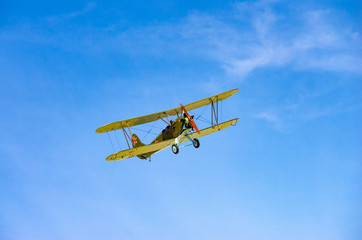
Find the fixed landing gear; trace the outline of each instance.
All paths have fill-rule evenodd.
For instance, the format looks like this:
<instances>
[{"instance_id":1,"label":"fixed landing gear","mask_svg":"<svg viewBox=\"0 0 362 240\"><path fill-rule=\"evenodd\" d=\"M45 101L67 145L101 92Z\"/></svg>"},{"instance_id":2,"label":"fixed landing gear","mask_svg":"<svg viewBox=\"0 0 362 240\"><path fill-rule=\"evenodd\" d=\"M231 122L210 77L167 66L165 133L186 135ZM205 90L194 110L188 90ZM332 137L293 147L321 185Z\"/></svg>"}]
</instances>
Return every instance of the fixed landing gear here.
<instances>
[{"instance_id":1,"label":"fixed landing gear","mask_svg":"<svg viewBox=\"0 0 362 240\"><path fill-rule=\"evenodd\" d=\"M199 140L196 138L195 137L192 141L192 143L195 148L199 148L200 144Z\"/></svg>"},{"instance_id":2,"label":"fixed landing gear","mask_svg":"<svg viewBox=\"0 0 362 240\"><path fill-rule=\"evenodd\" d=\"M199 140L196 138L195 138L190 141L192 141L192 145L196 148L199 148L200 144ZM180 153L179 152L179 148L177 144L173 144L171 148L173 153L176 154ZM188 146L191 146L191 144L183 146L179 147L181 148L186 147Z\"/></svg>"},{"instance_id":3,"label":"fixed landing gear","mask_svg":"<svg viewBox=\"0 0 362 240\"><path fill-rule=\"evenodd\" d=\"M174 154L178 154L179 150L179 147L175 144L173 144L172 147L172 151Z\"/></svg>"}]
</instances>

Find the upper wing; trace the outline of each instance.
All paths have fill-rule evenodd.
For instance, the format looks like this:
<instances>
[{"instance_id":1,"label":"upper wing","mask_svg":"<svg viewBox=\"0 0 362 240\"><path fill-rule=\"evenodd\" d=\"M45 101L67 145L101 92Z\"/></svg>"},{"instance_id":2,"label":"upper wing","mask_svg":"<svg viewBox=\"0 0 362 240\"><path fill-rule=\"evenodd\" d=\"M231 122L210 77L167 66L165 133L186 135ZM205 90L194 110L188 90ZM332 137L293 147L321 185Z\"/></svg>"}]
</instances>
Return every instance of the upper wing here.
<instances>
[{"instance_id":1,"label":"upper wing","mask_svg":"<svg viewBox=\"0 0 362 240\"><path fill-rule=\"evenodd\" d=\"M101 127L96 130L97 133L102 133L129 127L138 125L155 121L159 119L164 118L167 116L172 116L183 113L181 107L177 107L172 109L139 117L129 119L115 122L105 125ZM221 101L229 97L238 92L238 89L235 89L210 97L188 104L184 105L186 110L191 110L202 107L209 104L213 102Z\"/></svg>"},{"instance_id":2,"label":"upper wing","mask_svg":"<svg viewBox=\"0 0 362 240\"><path fill-rule=\"evenodd\" d=\"M163 149L175 143L175 139L171 139L169 140L163 141L161 142L143 146L125 150L118 152L107 157L106 160L110 161L114 161L118 160L125 159L150 152L155 152ZM199 134L195 132L191 134L190 133L191 138L196 138L204 136L224 129L230 126L235 124L239 119L233 119L205 129L201 130ZM179 139L179 143L183 143L189 141L185 136L181 135L181 138Z\"/></svg>"}]
</instances>

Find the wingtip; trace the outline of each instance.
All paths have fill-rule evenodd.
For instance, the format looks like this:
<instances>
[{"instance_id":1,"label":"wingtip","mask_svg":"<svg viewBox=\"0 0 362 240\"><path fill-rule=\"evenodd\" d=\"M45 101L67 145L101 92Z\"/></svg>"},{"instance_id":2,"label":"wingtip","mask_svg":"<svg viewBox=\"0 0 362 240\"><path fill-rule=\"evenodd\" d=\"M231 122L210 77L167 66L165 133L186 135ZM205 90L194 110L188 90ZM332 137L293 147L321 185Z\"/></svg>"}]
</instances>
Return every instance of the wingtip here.
<instances>
[{"instance_id":1,"label":"wingtip","mask_svg":"<svg viewBox=\"0 0 362 240\"><path fill-rule=\"evenodd\" d=\"M232 122L232 126L236 126L237 122L238 124L239 118L235 118L237 119L233 119Z\"/></svg>"},{"instance_id":2,"label":"wingtip","mask_svg":"<svg viewBox=\"0 0 362 240\"><path fill-rule=\"evenodd\" d=\"M96 129L95 132L98 133L103 133L102 128L103 127L100 127Z\"/></svg>"},{"instance_id":3,"label":"wingtip","mask_svg":"<svg viewBox=\"0 0 362 240\"><path fill-rule=\"evenodd\" d=\"M104 126L100 127L94 131L97 133L104 133L112 130L108 130L104 128L106 127Z\"/></svg>"}]
</instances>

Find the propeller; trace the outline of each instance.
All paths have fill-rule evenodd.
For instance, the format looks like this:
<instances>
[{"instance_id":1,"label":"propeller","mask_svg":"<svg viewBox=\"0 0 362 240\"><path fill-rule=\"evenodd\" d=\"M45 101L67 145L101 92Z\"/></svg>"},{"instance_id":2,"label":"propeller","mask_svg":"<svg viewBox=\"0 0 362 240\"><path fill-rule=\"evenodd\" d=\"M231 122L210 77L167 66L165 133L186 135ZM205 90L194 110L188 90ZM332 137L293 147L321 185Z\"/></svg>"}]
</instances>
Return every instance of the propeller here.
<instances>
[{"instance_id":1,"label":"propeller","mask_svg":"<svg viewBox=\"0 0 362 240\"><path fill-rule=\"evenodd\" d=\"M180 105L183 111L186 115L189 120L189 121L198 134L200 134L200 132L197 127L193 119L188 113L185 108L181 103Z\"/></svg>"}]
</instances>

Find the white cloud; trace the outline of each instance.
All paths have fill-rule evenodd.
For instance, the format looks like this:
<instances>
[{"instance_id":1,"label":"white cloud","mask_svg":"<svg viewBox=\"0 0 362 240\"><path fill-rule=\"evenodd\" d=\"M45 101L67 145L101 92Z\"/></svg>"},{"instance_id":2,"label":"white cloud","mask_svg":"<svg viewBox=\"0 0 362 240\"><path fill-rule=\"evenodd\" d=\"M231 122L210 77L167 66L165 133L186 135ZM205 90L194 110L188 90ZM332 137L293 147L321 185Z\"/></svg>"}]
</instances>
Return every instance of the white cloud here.
<instances>
[{"instance_id":1,"label":"white cloud","mask_svg":"<svg viewBox=\"0 0 362 240\"><path fill-rule=\"evenodd\" d=\"M57 15L51 16L45 19L51 23L58 23L62 21L69 20L77 17L82 16L93 10L96 6L96 3L94 2L89 2L91 3L87 3L85 7L82 9L78 11L73 12L60 15Z\"/></svg>"},{"instance_id":2,"label":"white cloud","mask_svg":"<svg viewBox=\"0 0 362 240\"><path fill-rule=\"evenodd\" d=\"M188 16L176 22L167 22L144 26L124 27L120 21L116 23L112 22L109 26L97 29L90 24L74 30L71 23L64 25L55 25L61 28L47 32L38 24L20 26L17 31L12 29L0 33L0 39L31 41L46 44L56 45L68 51L83 51L87 54L102 51L122 54L151 56L161 58L174 58L197 59L215 62L228 74L237 76L241 79L256 70L266 67L289 67L295 70L322 70L329 71L362 73L361 41L360 33L354 30L347 21L343 19L337 10L329 9L308 9L305 5L303 10L292 7L288 7L288 3L283 2L283 12L277 8L278 1L251 2L235 3L232 8L228 11L212 15L195 11ZM76 12L48 18L48 22L61 21L70 21L95 9L95 3L90 3L81 10ZM342 23L334 24L344 20L347 26Z\"/></svg>"},{"instance_id":3,"label":"white cloud","mask_svg":"<svg viewBox=\"0 0 362 240\"><path fill-rule=\"evenodd\" d=\"M251 117L262 120L270 124L273 129L283 132L294 127L307 122L330 116L349 113L356 111L361 111L362 107L362 103L346 102L342 101L330 102L326 104L321 104L320 101L328 96L331 92L335 91L338 86L334 86L333 88L321 89L317 92L309 94L303 94L293 100L287 101L273 106L261 107L261 110L256 110L256 113L251 115Z\"/></svg>"},{"instance_id":4,"label":"white cloud","mask_svg":"<svg viewBox=\"0 0 362 240\"><path fill-rule=\"evenodd\" d=\"M329 71L362 73L362 64L359 33L347 28L335 25L333 21L339 21L337 12L333 10L316 10L300 11L289 8L287 13L278 13L273 8L274 1L262 1L254 3L245 3L235 4L233 9L226 13L217 15L211 15L195 12L176 23L168 23L145 27L123 32L117 40L119 51L135 54L139 53L155 55L161 57L170 57L170 51L175 56L199 58L218 62L220 67L230 74L245 77L251 72L264 67L290 67L295 70L315 69Z\"/></svg>"},{"instance_id":5,"label":"white cloud","mask_svg":"<svg viewBox=\"0 0 362 240\"><path fill-rule=\"evenodd\" d=\"M282 24L281 17L264 6L260 10L255 3L255 8L247 8L253 12L251 22L254 26L255 38L252 45L248 42L237 43L244 49L248 56L240 56L237 54L232 55L232 60L225 60L223 66L228 73L244 76L256 69L267 66L279 67L290 65L297 69L317 69L331 71L342 71L362 73L362 68L359 45L359 34L347 29L337 29L329 19L335 12L328 10L313 10L299 13L301 20L290 24L285 30L289 30L295 33L291 36L287 33L281 32L277 27Z\"/></svg>"},{"instance_id":6,"label":"white cloud","mask_svg":"<svg viewBox=\"0 0 362 240\"><path fill-rule=\"evenodd\" d=\"M279 118L274 114L276 113L268 112L261 112L253 116L256 118L263 119L270 122L274 123L279 122Z\"/></svg>"},{"instance_id":7,"label":"white cloud","mask_svg":"<svg viewBox=\"0 0 362 240\"><path fill-rule=\"evenodd\" d=\"M263 120L270 123L274 129L281 131L283 131L284 127L284 126L279 116L273 111L263 111L254 115L253 117L259 119Z\"/></svg>"}]
</instances>

